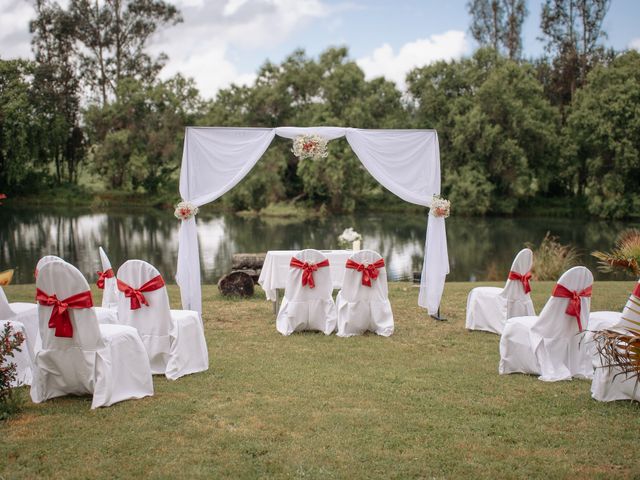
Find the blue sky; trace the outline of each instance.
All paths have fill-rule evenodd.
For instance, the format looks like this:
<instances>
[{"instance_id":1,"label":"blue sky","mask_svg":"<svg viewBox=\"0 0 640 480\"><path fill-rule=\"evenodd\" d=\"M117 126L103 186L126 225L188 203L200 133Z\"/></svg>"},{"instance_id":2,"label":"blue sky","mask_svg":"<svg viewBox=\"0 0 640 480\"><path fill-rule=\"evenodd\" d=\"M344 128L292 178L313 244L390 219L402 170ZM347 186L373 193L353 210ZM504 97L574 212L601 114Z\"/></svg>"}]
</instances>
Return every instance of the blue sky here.
<instances>
[{"instance_id":1,"label":"blue sky","mask_svg":"<svg viewBox=\"0 0 640 480\"><path fill-rule=\"evenodd\" d=\"M174 0L186 20L180 25L164 30L153 39L150 49L154 53L165 51L171 58L162 75L169 76L179 72L195 79L204 96L212 98L217 90L233 83L251 83L257 69L267 59L279 63L296 48L304 48L309 55L317 55L329 46L344 45L369 78L381 75L395 81L402 89L404 74L413 67L441 59L452 59L471 54L476 47L468 31L470 19L466 7L466 0ZM30 56L28 21L34 16L31 2L24 0L0 0L0 57ZM633 48L640 49L640 0L613 0L603 27L609 36L604 43L617 49ZM523 34L525 56L540 56L543 52L543 43L538 41L541 1L528 0L527 5L529 12Z\"/></svg>"}]
</instances>

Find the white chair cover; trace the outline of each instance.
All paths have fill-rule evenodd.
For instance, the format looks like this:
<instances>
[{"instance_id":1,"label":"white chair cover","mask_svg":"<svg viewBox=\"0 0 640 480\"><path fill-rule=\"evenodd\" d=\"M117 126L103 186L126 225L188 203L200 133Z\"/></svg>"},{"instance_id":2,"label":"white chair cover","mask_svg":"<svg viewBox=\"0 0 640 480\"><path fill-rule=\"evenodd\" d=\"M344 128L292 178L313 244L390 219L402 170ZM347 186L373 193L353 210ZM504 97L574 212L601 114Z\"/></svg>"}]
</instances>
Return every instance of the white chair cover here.
<instances>
[{"instance_id":1,"label":"white chair cover","mask_svg":"<svg viewBox=\"0 0 640 480\"><path fill-rule=\"evenodd\" d=\"M322 332L326 335L330 335L335 329L337 321L336 307L332 297L332 284L329 267L322 267L313 272L314 288L302 285L303 270L295 267L290 267L283 300L276 321L277 331L286 336L296 331L314 330ZM316 264L327 259L319 250L307 249L297 253L293 256L301 261Z\"/></svg>"},{"instance_id":2,"label":"white chair cover","mask_svg":"<svg viewBox=\"0 0 640 480\"><path fill-rule=\"evenodd\" d=\"M117 314L117 310L95 306L94 309L97 316L98 322L101 324L118 324ZM56 261L61 261L67 263L64 259L53 255L48 255L41 258L36 265L35 274L37 279L38 272L42 269L44 265Z\"/></svg>"},{"instance_id":3,"label":"white chair cover","mask_svg":"<svg viewBox=\"0 0 640 480\"><path fill-rule=\"evenodd\" d=\"M117 312L117 306L118 302L116 280L115 276L111 278L106 278L104 281L104 285L102 301L102 308L116 310ZM102 271L104 272L112 268L111 262L102 247L100 245L99 252L101 261Z\"/></svg>"},{"instance_id":4,"label":"white chair cover","mask_svg":"<svg viewBox=\"0 0 640 480\"><path fill-rule=\"evenodd\" d=\"M143 305L138 309L132 311L130 298L126 297L123 292L118 291L118 316L121 323L135 327L139 332L147 352L153 374L164 374L167 378L174 380L185 375L208 370L209 365L208 352L201 319L197 312L188 310L170 310L170 305L166 285L156 290L142 293L150 306ZM138 289L147 282L160 274L155 267L141 260L128 260L118 269L117 278L132 287Z\"/></svg>"},{"instance_id":5,"label":"white chair cover","mask_svg":"<svg viewBox=\"0 0 640 480\"><path fill-rule=\"evenodd\" d=\"M0 288L0 320L10 320L13 322L20 322L24 328L24 332L26 336L27 347L33 360L33 354L40 348L39 336L38 312L36 303L16 302L9 303L1 286Z\"/></svg>"},{"instance_id":6,"label":"white chair cover","mask_svg":"<svg viewBox=\"0 0 640 480\"><path fill-rule=\"evenodd\" d=\"M371 287L362 284L362 272L349 268L345 270L342 288L336 298L338 336L345 337L360 335L367 331L372 331L381 336L391 336L394 331L394 318L388 296L388 290L386 268L381 267L377 278L370 281ZM382 259L378 253L370 250L362 250L351 255L350 259L365 266L370 265Z\"/></svg>"},{"instance_id":7,"label":"white chair cover","mask_svg":"<svg viewBox=\"0 0 640 480\"><path fill-rule=\"evenodd\" d=\"M594 399L601 401L630 400L640 401L640 387L635 378L628 377L617 368L611 368L603 366L602 359L598 353L595 345L593 345L593 358L594 374L591 387L591 394ZM640 298L635 290L630 296L622 312L594 312L589 318L589 333L592 338L594 332L607 329L617 331L622 333L631 332L638 335L634 332L640 332ZM637 287L640 288L640 280Z\"/></svg>"},{"instance_id":8,"label":"white chair cover","mask_svg":"<svg viewBox=\"0 0 640 480\"><path fill-rule=\"evenodd\" d=\"M153 385L148 359L140 338L134 328L116 325L99 325L94 308L68 308L73 334L71 338L55 336L56 328L48 328L53 307L38 304L42 349L35 354L31 397L34 402L39 403L51 398L71 394L76 395L93 394L91 409L110 405L123 400L153 395ZM90 289L89 285L78 269L62 260L45 263L39 271L36 286L41 290L62 300Z\"/></svg>"},{"instance_id":9,"label":"white chair cover","mask_svg":"<svg viewBox=\"0 0 640 480\"><path fill-rule=\"evenodd\" d=\"M10 387L16 387L24 385L30 385L32 381L32 354L27 341L27 333L25 327L21 322L13 320L0 320L0 332L4 332L5 327L8 323L11 328L11 334L14 335L19 332L26 338L20 347L20 351L14 350L12 357L7 357L1 367L8 366L9 363L14 363L16 366L16 379L10 383Z\"/></svg>"},{"instance_id":10,"label":"white chair cover","mask_svg":"<svg viewBox=\"0 0 640 480\"><path fill-rule=\"evenodd\" d=\"M471 290L467 298L466 319L466 328L470 330L482 330L494 333L501 334L507 319L514 317L535 315L534 307L529 293L525 293L523 283L519 280L507 279L505 287L501 289L497 287L477 287ZM510 270L523 275L531 271L533 260L533 253L530 249L526 248L519 252L515 258Z\"/></svg>"},{"instance_id":11,"label":"white chair cover","mask_svg":"<svg viewBox=\"0 0 640 480\"><path fill-rule=\"evenodd\" d=\"M516 372L540 375L539 379L545 381L569 380L573 377L584 378L592 378L592 370L589 350L579 330L576 318L565 313L570 299L551 296L539 316L531 316L513 317L507 321L500 341L500 359L499 370L500 374L507 374ZM572 291L581 291L593 284L593 276L586 267L574 267L563 274L557 283ZM587 328L590 306L590 297L580 297L581 311L580 317L583 328Z\"/></svg>"}]
</instances>

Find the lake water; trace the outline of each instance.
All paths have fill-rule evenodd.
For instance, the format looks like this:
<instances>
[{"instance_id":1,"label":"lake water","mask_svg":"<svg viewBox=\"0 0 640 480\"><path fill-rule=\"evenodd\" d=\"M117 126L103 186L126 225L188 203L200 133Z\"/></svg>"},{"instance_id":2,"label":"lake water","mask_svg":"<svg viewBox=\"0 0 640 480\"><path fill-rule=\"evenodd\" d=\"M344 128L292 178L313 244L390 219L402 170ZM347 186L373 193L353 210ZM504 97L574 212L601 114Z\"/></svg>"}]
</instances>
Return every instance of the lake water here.
<instances>
[{"instance_id":1,"label":"lake water","mask_svg":"<svg viewBox=\"0 0 640 480\"><path fill-rule=\"evenodd\" d=\"M0 207L0 270L15 268L14 283L32 283L35 264L41 256L49 254L57 255L74 264L92 281L100 268L98 246L103 245L115 269L127 259L140 258L155 264L169 283L174 282L176 265L179 221L174 218L171 211L145 210L112 210L101 212L79 209L20 209L4 205ZM301 222L279 218L246 218L231 214L205 212L198 217L200 249L203 283L213 283L230 270L232 254L246 252L264 252L268 250L313 248L322 249L338 248L337 237L348 226L363 234L363 247L379 251L386 260L390 280L410 280L413 271L421 269L426 227L426 214L410 214L394 213L335 216ZM625 228L640 227L639 223L545 218L468 218L450 217L446 223L451 271L448 281L476 281L504 279L515 254L526 242L539 243L548 230L563 243L575 245L582 254L583 264L590 268L598 279L619 279L620 275L604 274L597 271L595 259L589 255L592 250L610 250L618 233Z\"/></svg>"}]
</instances>

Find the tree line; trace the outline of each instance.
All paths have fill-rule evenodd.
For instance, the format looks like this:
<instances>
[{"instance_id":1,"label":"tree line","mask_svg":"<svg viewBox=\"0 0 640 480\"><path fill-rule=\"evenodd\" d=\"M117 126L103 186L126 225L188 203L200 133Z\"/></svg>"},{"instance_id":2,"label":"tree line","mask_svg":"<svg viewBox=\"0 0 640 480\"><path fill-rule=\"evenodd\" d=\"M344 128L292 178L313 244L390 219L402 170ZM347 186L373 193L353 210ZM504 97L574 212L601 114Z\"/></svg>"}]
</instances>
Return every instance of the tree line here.
<instances>
[{"instance_id":1,"label":"tree line","mask_svg":"<svg viewBox=\"0 0 640 480\"><path fill-rule=\"evenodd\" d=\"M640 53L633 51L617 52L602 46L607 34L601 28L611 0L544 0L540 23L546 53L540 58L522 59L521 28L528 13L525 0L469 0L470 32L481 46L471 57L417 67L407 74L405 92L383 78L368 79L344 47L330 47L314 59L297 49L280 63L264 62L252 86L233 85L218 92L213 100L205 100L191 79L177 75L165 81L157 77L168 57L150 57L145 48L152 34L182 20L179 10L162 0L70 0L64 8L54 0L35 1L36 18L30 24L34 59L0 60L0 192L18 195L99 178L104 189L156 194L176 191L185 125L253 126L334 125L367 128L436 128L439 134L443 177L443 195L451 199L457 215L512 214L551 204L609 218L637 216L640 199ZM291 142L278 139L245 180L222 199L233 209L260 209L273 202L293 200L332 211L345 211L391 203L392 197L367 174L344 140L329 142L330 157L321 161L298 161L291 152Z\"/></svg>"}]
</instances>

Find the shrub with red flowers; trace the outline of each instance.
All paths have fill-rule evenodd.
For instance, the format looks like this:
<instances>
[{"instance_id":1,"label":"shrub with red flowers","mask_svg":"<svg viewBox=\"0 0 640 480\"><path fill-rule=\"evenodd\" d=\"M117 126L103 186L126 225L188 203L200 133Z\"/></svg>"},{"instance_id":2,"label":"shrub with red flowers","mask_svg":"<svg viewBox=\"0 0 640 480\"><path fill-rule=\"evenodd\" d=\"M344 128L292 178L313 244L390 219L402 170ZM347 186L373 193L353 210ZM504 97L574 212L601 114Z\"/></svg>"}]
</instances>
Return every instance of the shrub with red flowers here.
<instances>
[{"instance_id":1,"label":"shrub with red flowers","mask_svg":"<svg viewBox=\"0 0 640 480\"><path fill-rule=\"evenodd\" d=\"M10 322L6 322L3 329L0 332L0 421L6 418L18 409L19 404L13 393L12 384L17 380L17 368L15 363L9 360L14 357L14 351L21 351L20 347L23 343L25 339L21 332L13 333Z\"/></svg>"}]
</instances>

